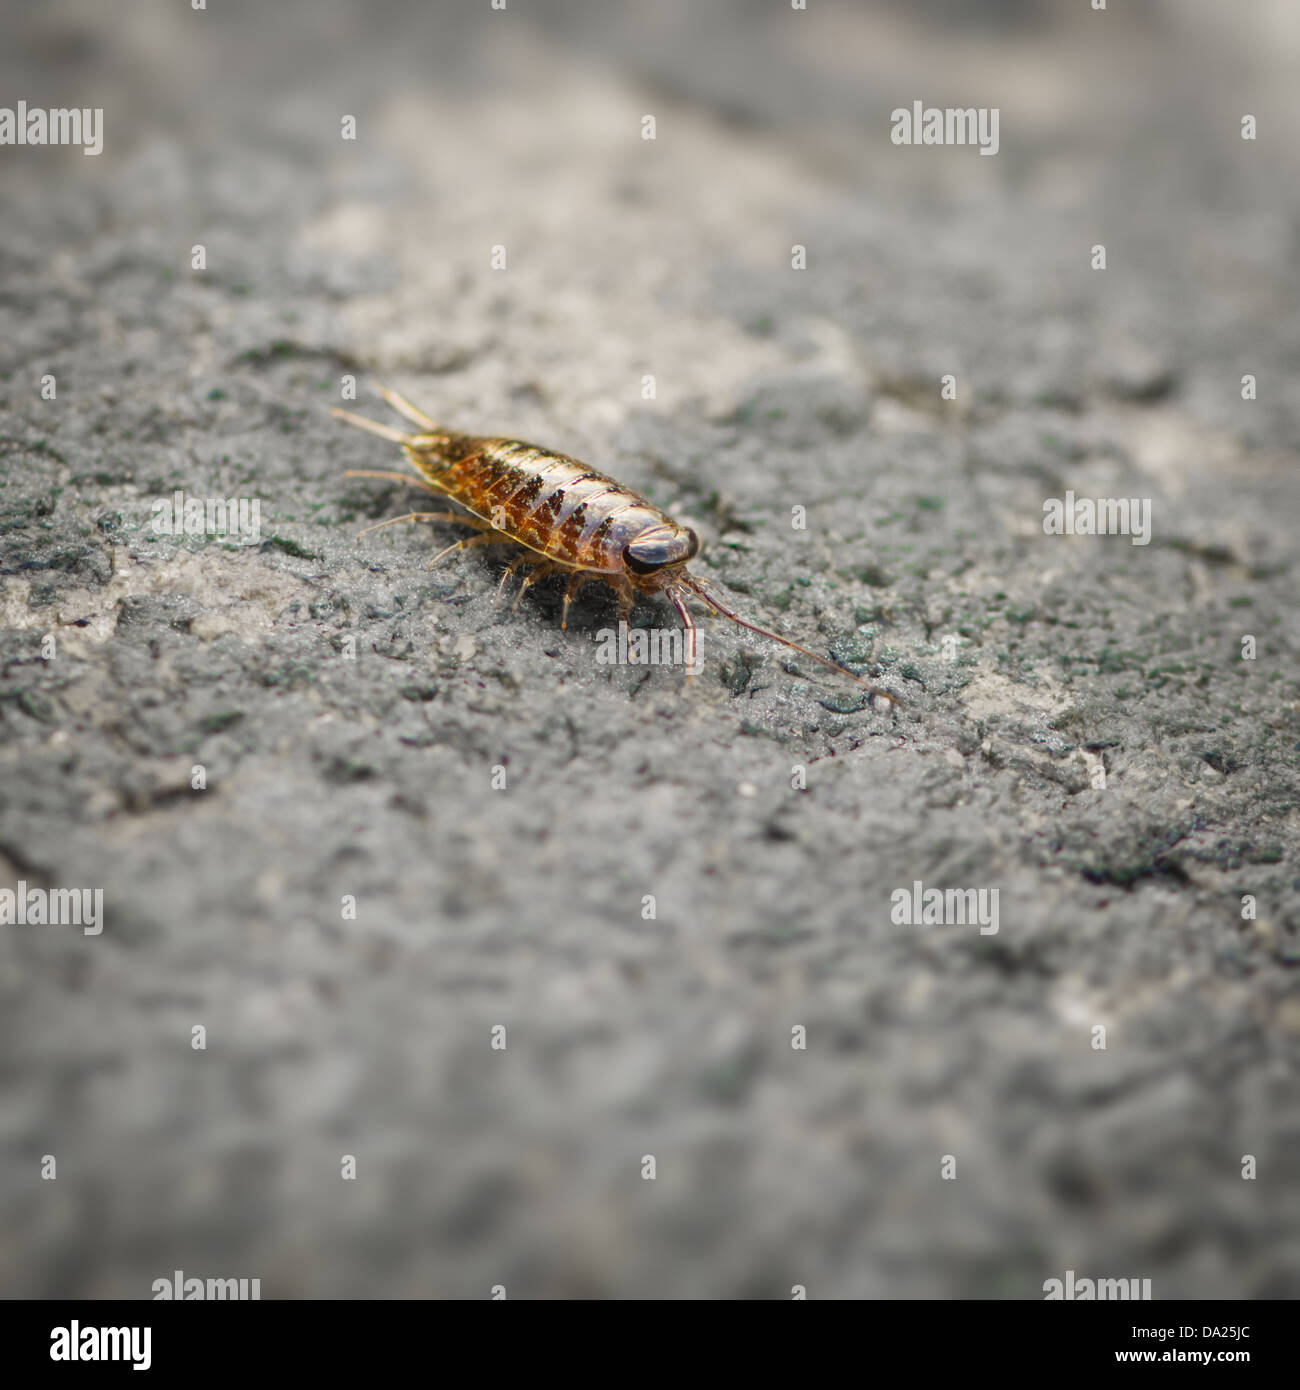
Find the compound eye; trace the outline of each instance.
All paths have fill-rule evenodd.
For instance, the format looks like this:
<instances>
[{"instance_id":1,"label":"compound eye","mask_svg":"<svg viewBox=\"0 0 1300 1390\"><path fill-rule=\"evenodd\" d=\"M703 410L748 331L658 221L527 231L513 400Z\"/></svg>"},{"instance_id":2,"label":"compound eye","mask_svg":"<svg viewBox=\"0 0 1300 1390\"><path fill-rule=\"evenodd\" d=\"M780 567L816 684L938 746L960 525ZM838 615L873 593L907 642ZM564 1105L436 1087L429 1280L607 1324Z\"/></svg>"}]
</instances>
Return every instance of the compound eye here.
<instances>
[{"instance_id":1,"label":"compound eye","mask_svg":"<svg viewBox=\"0 0 1300 1390\"><path fill-rule=\"evenodd\" d=\"M622 553L624 564L633 574L645 576L669 566L681 565L698 553L699 541L694 532L671 523L664 523L647 528L628 542Z\"/></svg>"},{"instance_id":2,"label":"compound eye","mask_svg":"<svg viewBox=\"0 0 1300 1390\"><path fill-rule=\"evenodd\" d=\"M622 559L629 570L638 575L648 575L661 568L668 562L664 559L650 554L637 555L630 545L624 548Z\"/></svg>"}]
</instances>

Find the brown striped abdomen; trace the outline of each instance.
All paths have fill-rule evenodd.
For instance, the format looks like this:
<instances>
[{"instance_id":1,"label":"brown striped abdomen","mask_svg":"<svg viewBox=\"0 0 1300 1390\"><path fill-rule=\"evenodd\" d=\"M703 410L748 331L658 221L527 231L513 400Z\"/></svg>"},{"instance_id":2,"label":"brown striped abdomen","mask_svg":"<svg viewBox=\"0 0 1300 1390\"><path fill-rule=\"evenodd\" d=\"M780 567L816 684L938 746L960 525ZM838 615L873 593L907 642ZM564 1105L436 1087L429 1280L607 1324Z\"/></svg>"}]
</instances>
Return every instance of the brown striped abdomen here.
<instances>
[{"instance_id":1,"label":"brown striped abdomen","mask_svg":"<svg viewBox=\"0 0 1300 1390\"><path fill-rule=\"evenodd\" d=\"M562 565L603 572L622 572L624 547L650 528L679 527L672 519L634 491L576 459L522 441L447 435L418 438L406 452L421 473L455 500L505 534Z\"/></svg>"}]
</instances>

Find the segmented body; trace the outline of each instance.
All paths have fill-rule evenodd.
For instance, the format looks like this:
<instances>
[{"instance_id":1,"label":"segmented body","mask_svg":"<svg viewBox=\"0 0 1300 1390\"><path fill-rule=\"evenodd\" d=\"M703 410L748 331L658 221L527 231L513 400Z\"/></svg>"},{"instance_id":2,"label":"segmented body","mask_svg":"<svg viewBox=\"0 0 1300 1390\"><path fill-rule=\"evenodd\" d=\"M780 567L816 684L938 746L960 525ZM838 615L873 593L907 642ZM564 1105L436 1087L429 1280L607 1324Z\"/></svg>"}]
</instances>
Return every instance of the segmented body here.
<instances>
[{"instance_id":1,"label":"segmented body","mask_svg":"<svg viewBox=\"0 0 1300 1390\"><path fill-rule=\"evenodd\" d=\"M699 551L699 537L629 487L569 456L517 440L467 435L441 427L395 392L379 387L388 404L422 428L411 436L343 410L331 412L348 422L400 445L417 476L352 469L348 476L378 477L418 486L459 505L465 513L414 512L382 522L367 531L406 521L448 521L470 526L477 534L436 553L429 567L451 552L481 545L510 544L523 548L502 576L502 590L521 563L534 565L522 583L516 604L532 583L553 573L568 573L561 626L565 628L571 600L583 583L598 578L615 589L623 621L630 615L636 593L664 595L675 605L687 631L687 676L695 668L695 627L684 601L691 594L730 621L785 645L856 681L871 693L896 702L898 698L798 644L733 614L685 566Z\"/></svg>"},{"instance_id":2,"label":"segmented body","mask_svg":"<svg viewBox=\"0 0 1300 1390\"><path fill-rule=\"evenodd\" d=\"M672 518L631 489L574 458L523 441L457 435L415 437L407 448L407 456L426 481L514 540L563 567L613 575L625 573L624 551L629 544L648 531L685 532Z\"/></svg>"}]
</instances>

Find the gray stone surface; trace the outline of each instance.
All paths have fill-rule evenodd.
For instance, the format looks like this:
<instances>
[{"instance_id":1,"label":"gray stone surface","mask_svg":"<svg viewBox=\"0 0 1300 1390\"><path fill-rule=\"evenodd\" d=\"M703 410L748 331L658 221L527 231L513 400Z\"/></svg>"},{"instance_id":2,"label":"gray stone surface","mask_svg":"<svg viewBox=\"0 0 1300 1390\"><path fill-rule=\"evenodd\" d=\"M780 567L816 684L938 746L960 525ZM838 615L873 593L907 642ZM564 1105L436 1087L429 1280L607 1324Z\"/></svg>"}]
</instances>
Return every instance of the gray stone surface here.
<instances>
[{"instance_id":1,"label":"gray stone surface","mask_svg":"<svg viewBox=\"0 0 1300 1390\"><path fill-rule=\"evenodd\" d=\"M0 927L0 1293L143 1297L164 1273L260 1277L264 1296L590 1296L1035 1297L1056 1274L1151 1277L1156 1298L1300 1294L1297 444L1300 433L1300 155L1296 24L1287 6L1154 5L1096 15L1080 4L700 5L220 3L202 13L151 4L13 6L0 71L5 99L105 108L105 152L0 148L0 880L104 889L106 928ZM535 439L592 461L699 527L709 547L699 571L745 614L846 659L908 698L905 710L862 709L853 685L755 636L706 620L703 677L596 665L594 635L615 618L609 595L589 586L562 634L556 586L539 586L513 615L492 603L502 559L475 552L425 572L446 527L356 533L419 497L343 471L396 467L396 451L327 417L346 373L361 378L360 411L389 420L363 382L387 380L451 425ZM891 145L888 113L915 100L1000 108L1000 153ZM260 544L155 535L150 503L175 491L261 500ZM1043 535L1042 504L1065 493L1152 499L1153 542ZM893 924L890 893L912 885L999 889L1000 930Z\"/></svg>"}]
</instances>

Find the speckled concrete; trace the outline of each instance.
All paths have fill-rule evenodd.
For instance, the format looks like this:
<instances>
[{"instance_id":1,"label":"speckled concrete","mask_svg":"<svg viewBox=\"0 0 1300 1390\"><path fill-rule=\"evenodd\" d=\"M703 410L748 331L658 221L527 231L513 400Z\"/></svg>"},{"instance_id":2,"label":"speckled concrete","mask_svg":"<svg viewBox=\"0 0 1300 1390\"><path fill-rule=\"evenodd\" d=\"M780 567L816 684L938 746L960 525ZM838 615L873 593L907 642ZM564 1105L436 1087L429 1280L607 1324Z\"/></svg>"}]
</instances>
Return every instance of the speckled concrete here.
<instances>
[{"instance_id":1,"label":"speckled concrete","mask_svg":"<svg viewBox=\"0 0 1300 1390\"><path fill-rule=\"evenodd\" d=\"M160 1275L260 1277L264 1297L770 1297L1038 1297L1051 1276L1150 1277L1156 1298L1300 1295L1300 938L1296 569L1300 419L1300 39L1284 5L1235 26L1211 4L1148 5L1143 18L1043 4L742 5L213 4L208 11L86 0L7 18L0 99L105 108L105 152L0 148L0 884L103 889L105 928L0 925L0 1294L146 1297ZM561 633L557 585L539 586L513 615L492 601L503 558L477 551L425 571L448 527L356 533L420 498L344 470L393 468L397 452L328 418L351 374L363 414L391 419L365 383L387 380L454 427L527 437L591 460L701 530L704 575L736 607L904 694L905 709L865 708L852 684L762 639L702 618L704 673L599 666L595 639L616 609L593 585ZM916 100L1000 108L999 154L890 144L890 110ZM1043 535L1043 501L1066 495L1151 499L1152 541ZM156 535L150 506L174 493L259 500L258 542ZM914 884L999 891L998 930L893 922L890 895ZM636 623L670 625L671 610L639 604Z\"/></svg>"}]
</instances>

